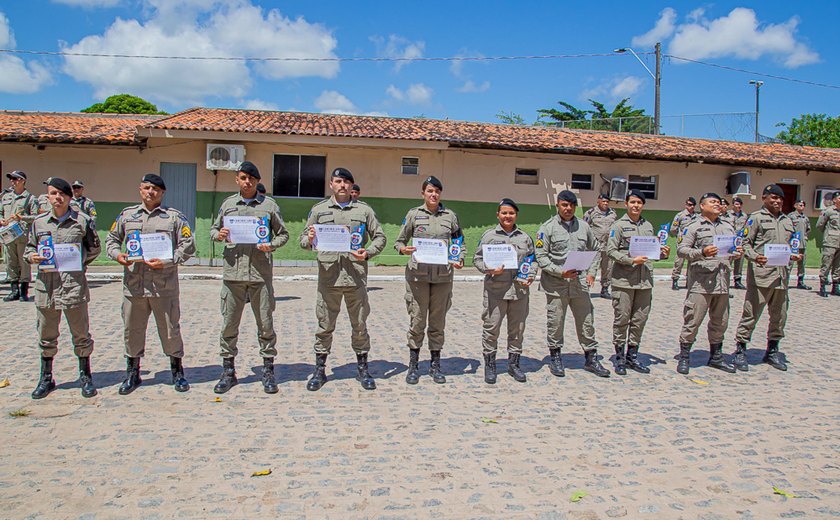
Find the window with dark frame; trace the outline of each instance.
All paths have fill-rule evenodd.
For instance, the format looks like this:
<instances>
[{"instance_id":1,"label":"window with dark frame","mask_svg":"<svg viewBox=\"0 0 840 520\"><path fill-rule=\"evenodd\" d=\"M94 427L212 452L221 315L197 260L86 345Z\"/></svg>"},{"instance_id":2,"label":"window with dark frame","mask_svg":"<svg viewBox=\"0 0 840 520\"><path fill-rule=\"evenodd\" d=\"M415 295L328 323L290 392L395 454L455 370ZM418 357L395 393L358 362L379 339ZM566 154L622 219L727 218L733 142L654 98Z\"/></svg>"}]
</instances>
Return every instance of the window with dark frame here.
<instances>
[{"instance_id":1,"label":"window with dark frame","mask_svg":"<svg viewBox=\"0 0 840 520\"><path fill-rule=\"evenodd\" d=\"M323 198L325 194L326 164L326 156L287 155L275 154L274 159L272 192L274 196L307 198Z\"/></svg>"},{"instance_id":2,"label":"window with dark frame","mask_svg":"<svg viewBox=\"0 0 840 520\"><path fill-rule=\"evenodd\" d=\"M401 173L404 175L419 175L419 157L402 157Z\"/></svg>"},{"instance_id":3,"label":"window with dark frame","mask_svg":"<svg viewBox=\"0 0 840 520\"><path fill-rule=\"evenodd\" d=\"M636 189L642 192L648 200L657 200L657 182L658 176L646 176L630 175L628 179L628 190L632 189Z\"/></svg>"},{"instance_id":4,"label":"window with dark frame","mask_svg":"<svg viewBox=\"0 0 840 520\"><path fill-rule=\"evenodd\" d=\"M572 189L585 190L593 190L593 175L589 174L572 174L571 187Z\"/></svg>"},{"instance_id":5,"label":"window with dark frame","mask_svg":"<svg viewBox=\"0 0 840 520\"><path fill-rule=\"evenodd\" d=\"M539 169L530 169L516 168L515 173L515 184L523 184L534 185L538 184L539 180Z\"/></svg>"}]
</instances>

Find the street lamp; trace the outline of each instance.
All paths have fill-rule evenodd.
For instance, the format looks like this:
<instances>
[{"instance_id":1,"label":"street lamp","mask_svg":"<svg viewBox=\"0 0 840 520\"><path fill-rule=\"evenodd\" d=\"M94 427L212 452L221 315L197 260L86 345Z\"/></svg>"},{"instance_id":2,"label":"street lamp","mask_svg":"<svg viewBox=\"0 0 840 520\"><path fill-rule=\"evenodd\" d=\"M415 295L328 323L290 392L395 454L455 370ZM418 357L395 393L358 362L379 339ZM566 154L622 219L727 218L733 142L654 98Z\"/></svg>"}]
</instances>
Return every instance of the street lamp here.
<instances>
[{"instance_id":1,"label":"street lamp","mask_svg":"<svg viewBox=\"0 0 840 520\"><path fill-rule=\"evenodd\" d=\"M748 84L755 85L755 142L758 143L760 138L759 129L759 99L760 89L764 82L756 80L750 80Z\"/></svg>"},{"instance_id":2,"label":"street lamp","mask_svg":"<svg viewBox=\"0 0 840 520\"><path fill-rule=\"evenodd\" d=\"M621 53L630 52L639 62L651 76L655 82L654 132L657 136L660 132L660 103L661 81L661 43L657 42L655 45L656 67L655 75L640 58L632 48L623 48L615 49L614 52Z\"/></svg>"}]
</instances>

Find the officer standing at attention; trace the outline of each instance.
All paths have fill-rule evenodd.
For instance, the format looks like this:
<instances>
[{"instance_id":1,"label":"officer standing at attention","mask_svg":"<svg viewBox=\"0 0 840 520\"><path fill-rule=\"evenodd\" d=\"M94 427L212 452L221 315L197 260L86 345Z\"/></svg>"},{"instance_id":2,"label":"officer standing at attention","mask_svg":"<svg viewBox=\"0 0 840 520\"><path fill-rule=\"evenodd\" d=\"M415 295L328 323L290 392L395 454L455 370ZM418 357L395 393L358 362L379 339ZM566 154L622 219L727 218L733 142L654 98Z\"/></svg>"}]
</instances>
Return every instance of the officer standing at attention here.
<instances>
[{"instance_id":1,"label":"officer standing at attention","mask_svg":"<svg viewBox=\"0 0 840 520\"><path fill-rule=\"evenodd\" d=\"M748 216L742 209L743 202L741 198L737 197L733 197L733 208L730 212L730 219L736 234L740 234L746 223ZM733 287L736 289L743 289L747 288L741 283L744 259L742 256L735 259L733 269Z\"/></svg>"},{"instance_id":2,"label":"officer standing at attention","mask_svg":"<svg viewBox=\"0 0 840 520\"><path fill-rule=\"evenodd\" d=\"M485 382L493 385L496 381L496 357L502 320L507 318L508 372L517 382L526 382L526 377L520 367L520 361L526 320L529 313L529 288L536 276L536 269L529 260L525 279L517 279L522 269L505 269L504 266L488 267L485 262L482 245L510 244L515 249L517 256L517 266L522 266L526 258L536 253L532 238L516 226L519 208L512 199L505 198L500 201L496 215L499 223L494 229L485 231L480 240L473 258L474 266L485 275L483 289L483 324L482 345L485 364Z\"/></svg>"},{"instance_id":3,"label":"officer standing at attention","mask_svg":"<svg viewBox=\"0 0 840 520\"><path fill-rule=\"evenodd\" d=\"M725 198L721 198L721 213L720 218L722 221L727 223L734 227L734 219L733 219L729 209L729 201Z\"/></svg>"},{"instance_id":4,"label":"officer standing at attention","mask_svg":"<svg viewBox=\"0 0 840 520\"><path fill-rule=\"evenodd\" d=\"M23 301L28 301L28 293L31 276L31 269L24 253L30 224L39 214L37 199L25 187L27 176L23 171L13 171L5 176L11 181L12 190L3 194L0 203L2 207L2 218L0 218L0 226L5 226L17 221L23 230L23 234L12 242L4 246L4 252L6 267L6 281L11 283L11 293L2 299L6 302L18 300Z\"/></svg>"},{"instance_id":5,"label":"officer standing at attention","mask_svg":"<svg viewBox=\"0 0 840 520\"><path fill-rule=\"evenodd\" d=\"M685 209L676 214L669 229L669 235L679 238L683 233L686 227L695 220L697 219L697 214L695 213L696 201L694 197L688 197L685 203ZM678 290L680 275L684 261L682 257L678 256L674 262L674 267L672 273L672 290Z\"/></svg>"},{"instance_id":6,"label":"officer standing at attention","mask_svg":"<svg viewBox=\"0 0 840 520\"><path fill-rule=\"evenodd\" d=\"M835 191L832 198L833 206L823 210L816 224L817 229L823 232L822 251L820 274L820 287L819 296L828 297L827 287L830 274L832 286L831 295L840 296L840 191Z\"/></svg>"},{"instance_id":7,"label":"officer standing at attention","mask_svg":"<svg viewBox=\"0 0 840 520\"><path fill-rule=\"evenodd\" d=\"M611 227L605 251L614 262L612 273L614 319L613 330L615 353L615 372L620 375L626 375L626 366L640 373L647 373L651 371L637 360L642 333L649 316L651 308L653 284L653 260L668 259L671 250L667 245L661 246L658 258L649 258L645 256L631 257L629 252L632 236L653 237L657 236L651 223L641 216L647 198L641 191L633 189L628 192L625 203L628 212Z\"/></svg>"},{"instance_id":8,"label":"officer standing at attention","mask_svg":"<svg viewBox=\"0 0 840 520\"><path fill-rule=\"evenodd\" d=\"M795 231L800 232L800 243L799 256L801 257L797 262L797 289L810 290L813 288L805 284L805 262L806 250L809 236L811 232L811 223L809 218L804 212L806 206L805 201L800 199L795 202L794 207L794 211L790 212L788 216L794 224Z\"/></svg>"},{"instance_id":9,"label":"officer standing at attention","mask_svg":"<svg viewBox=\"0 0 840 520\"><path fill-rule=\"evenodd\" d=\"M106 239L106 249L109 257L124 266L122 311L126 361L126 377L118 391L121 395L131 394L142 382L140 375L140 361L145 352L146 332L150 313L154 316L162 349L169 358L173 384L176 391L183 392L189 390L182 363L184 352L180 326L180 296L178 276L178 267L194 255L196 250L192 233L186 216L178 210L160 205L167 189L161 176L150 173L143 177L139 186L140 204L127 207L117 216ZM165 236L172 245L172 259L151 258L132 262L122 248L131 232Z\"/></svg>"},{"instance_id":10,"label":"officer standing at attention","mask_svg":"<svg viewBox=\"0 0 840 520\"><path fill-rule=\"evenodd\" d=\"M594 309L588 290L594 285L599 259L597 254L587 272L572 270L562 270L570 251L598 251L599 244L588 224L575 217L577 202L576 195L567 189L557 194L557 214L540 226L535 244L536 259L542 272L540 287L547 295L547 339L550 355L549 367L552 374L563 378L565 371L561 355L564 344L564 325L567 308L571 307L578 339L585 353L584 369L600 377L609 377L610 372L600 364L597 354L597 344L594 331Z\"/></svg>"},{"instance_id":11,"label":"officer standing at attention","mask_svg":"<svg viewBox=\"0 0 840 520\"><path fill-rule=\"evenodd\" d=\"M444 343L446 314L451 305L453 282L453 268L462 269L466 250L465 246L460 248L459 263L449 263L445 265L418 263L412 254L416 249L412 244L412 238L440 239L449 244L451 239L463 238L463 234L458 217L453 211L445 208L441 200L443 185L436 177L430 176L423 182L421 192L425 203L409 210L405 217L394 247L402 255L412 255L405 270L406 284L406 303L410 321L407 337L407 343L410 350L410 358L406 378L407 384L416 384L419 380L419 352L425 336L428 331L428 345L431 355L429 374L435 382L441 384L446 382L440 363L441 351Z\"/></svg>"},{"instance_id":12,"label":"officer standing at attention","mask_svg":"<svg viewBox=\"0 0 840 520\"><path fill-rule=\"evenodd\" d=\"M274 297L272 278L273 269L272 252L286 243L289 237L277 204L273 199L257 192L256 186L261 177L258 169L252 162L244 161L235 177L240 192L223 201L210 231L211 240L227 242L231 231L225 227L224 217L268 217L270 242L266 243L226 243L223 253L223 283L221 293L223 325L220 335L220 352L223 362L223 371L219 381L214 388L214 393L225 393L238 383L236 376L234 359L238 352L237 345L241 319L245 304L249 299L258 330L258 338L263 364L262 384L266 393L278 393L274 372L274 358L276 354L276 335L273 325L273 313L276 303Z\"/></svg>"},{"instance_id":13,"label":"officer standing at attention","mask_svg":"<svg viewBox=\"0 0 840 520\"><path fill-rule=\"evenodd\" d=\"M85 188L83 183L81 180L77 180L72 183L73 197L71 204L77 206L79 211L86 214L92 218L95 223L98 215L97 214L94 202L89 198L84 195Z\"/></svg>"},{"instance_id":14,"label":"officer standing at attention","mask_svg":"<svg viewBox=\"0 0 840 520\"><path fill-rule=\"evenodd\" d=\"M97 391L93 383L90 365L90 356L95 345L89 332L88 302L91 298L85 273L86 267L100 254L101 246L93 222L88 216L77 212L68 206L73 193L68 181L53 177L48 186L48 194L52 207L51 211L40 216L33 221L27 240L25 254L30 263L37 264L46 259L38 249L39 241L50 236L54 244L73 244L79 249L80 267L79 271L38 270L35 287L35 303L41 360L41 372L39 381L32 395L32 399L43 399L56 387L52 372L53 360L58 350L59 324L63 313L72 337L74 352L79 360L81 395L88 398L96 395Z\"/></svg>"},{"instance_id":15,"label":"officer standing at attention","mask_svg":"<svg viewBox=\"0 0 840 520\"><path fill-rule=\"evenodd\" d=\"M599 194L597 200L597 205L586 211L583 216L583 221L589 225L595 235L599 245L600 257L600 279L601 287L600 298L610 299L609 287L611 278L612 261L610 257L604 253L605 246L612 226L617 219L617 214L615 210L609 207L609 196L605 194Z\"/></svg>"},{"instance_id":16,"label":"officer standing at attention","mask_svg":"<svg viewBox=\"0 0 840 520\"><path fill-rule=\"evenodd\" d=\"M353 184L351 188L350 193L352 200L356 201L359 200L361 192L361 187L357 184Z\"/></svg>"},{"instance_id":17,"label":"officer standing at attention","mask_svg":"<svg viewBox=\"0 0 840 520\"><path fill-rule=\"evenodd\" d=\"M788 289L788 282L790 271L789 265L779 266L767 266L768 259L764 254L766 244L790 244L795 228L794 222L782 212L784 192L777 184L770 184L764 188L762 194L763 208L750 215L746 225L747 232L743 242L744 253L749 262L748 269L747 288L742 315L736 334L736 347L734 364L737 369L744 371L748 370L746 350L757 322L767 305L769 316L766 353L763 360L778 370L786 371L787 367L779 351L779 342L783 338L789 302ZM800 260L801 254L791 254L791 261L796 262Z\"/></svg>"},{"instance_id":18,"label":"officer standing at attention","mask_svg":"<svg viewBox=\"0 0 840 520\"><path fill-rule=\"evenodd\" d=\"M687 293L684 305L684 322L680 336L680 351L678 357L677 373L685 374L689 373L689 356L699 328L707 313L709 314L708 335L710 346L710 355L707 365L729 373L735 373L735 367L725 361L722 351L722 347L729 316L729 282L731 270L730 258L726 256L718 256L718 249L714 244L714 236L719 235L736 235L733 227L719 218L721 212L720 196L714 193L705 193L700 200L701 216L684 229L678 240L677 255L688 261L687 274ZM743 252L743 246L737 246L733 254L740 257Z\"/></svg>"},{"instance_id":19,"label":"officer standing at attention","mask_svg":"<svg viewBox=\"0 0 840 520\"><path fill-rule=\"evenodd\" d=\"M325 372L326 361L331 349L337 316L344 298L352 328L351 345L357 357L357 379L365 390L372 390L377 387L368 370L368 355L371 345L366 323L370 310L367 289L368 260L382 251L386 244L386 237L374 212L367 204L351 198L350 189L354 180L351 172L344 168L337 168L331 173L330 186L334 196L313 205L300 238L300 246L305 249L317 249L315 224L348 226L351 234L351 245L354 238L360 248L346 252L317 251L318 283L316 301L316 315L318 322L315 345L316 366L306 388L311 391L318 391L327 380Z\"/></svg>"}]
</instances>

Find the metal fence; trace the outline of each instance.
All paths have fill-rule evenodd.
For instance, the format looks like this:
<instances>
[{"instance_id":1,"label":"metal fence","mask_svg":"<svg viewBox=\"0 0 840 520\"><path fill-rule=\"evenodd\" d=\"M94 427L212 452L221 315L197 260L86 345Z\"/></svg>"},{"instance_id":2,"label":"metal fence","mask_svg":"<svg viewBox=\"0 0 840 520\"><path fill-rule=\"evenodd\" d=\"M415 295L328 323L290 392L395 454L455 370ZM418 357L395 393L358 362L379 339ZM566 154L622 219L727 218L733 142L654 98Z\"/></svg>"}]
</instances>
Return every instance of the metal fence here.
<instances>
[{"instance_id":1,"label":"metal fence","mask_svg":"<svg viewBox=\"0 0 840 520\"><path fill-rule=\"evenodd\" d=\"M688 114L661 117L660 135L664 135L750 142L755 141L755 112L750 112L730 113ZM563 128L583 129L650 134L654 134L654 118L650 116L639 116L641 117L599 118L565 121L539 122ZM773 137L762 136L761 142L778 142Z\"/></svg>"}]
</instances>

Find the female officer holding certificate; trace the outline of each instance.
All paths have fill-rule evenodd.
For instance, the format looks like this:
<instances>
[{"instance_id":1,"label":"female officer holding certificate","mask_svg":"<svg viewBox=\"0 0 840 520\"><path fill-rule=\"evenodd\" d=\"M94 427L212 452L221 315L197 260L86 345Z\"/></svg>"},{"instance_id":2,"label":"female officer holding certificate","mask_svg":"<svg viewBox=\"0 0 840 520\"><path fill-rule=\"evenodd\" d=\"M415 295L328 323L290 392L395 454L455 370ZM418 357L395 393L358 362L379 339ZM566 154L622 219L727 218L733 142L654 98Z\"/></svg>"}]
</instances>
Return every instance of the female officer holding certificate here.
<instances>
[{"instance_id":1,"label":"female officer holding certificate","mask_svg":"<svg viewBox=\"0 0 840 520\"><path fill-rule=\"evenodd\" d=\"M407 384L417 384L419 377L418 367L419 355L428 324L428 344L431 354L429 374L436 383L442 384L446 381L440 366L440 355L444 342L444 333L446 313L451 305L453 278L453 267L460 270L464 261L463 235L457 215L441 203L442 183L435 176L430 176L422 184L423 205L408 210L394 247L400 254L412 256L406 267L406 304L410 319L407 341L410 352L409 366L406 377Z\"/></svg>"},{"instance_id":2,"label":"female officer holding certificate","mask_svg":"<svg viewBox=\"0 0 840 520\"><path fill-rule=\"evenodd\" d=\"M496 214L499 224L494 229L488 230L482 235L473 258L474 266L485 275L483 297L483 326L482 343L485 366L485 382L493 385L496 381L496 359L498 339L503 319L507 318L508 372L517 382L526 382L526 377L519 366L526 320L529 312L529 288L536 276L536 265L534 261L535 248L532 238L516 226L519 208L512 199L503 198Z\"/></svg>"}]
</instances>

